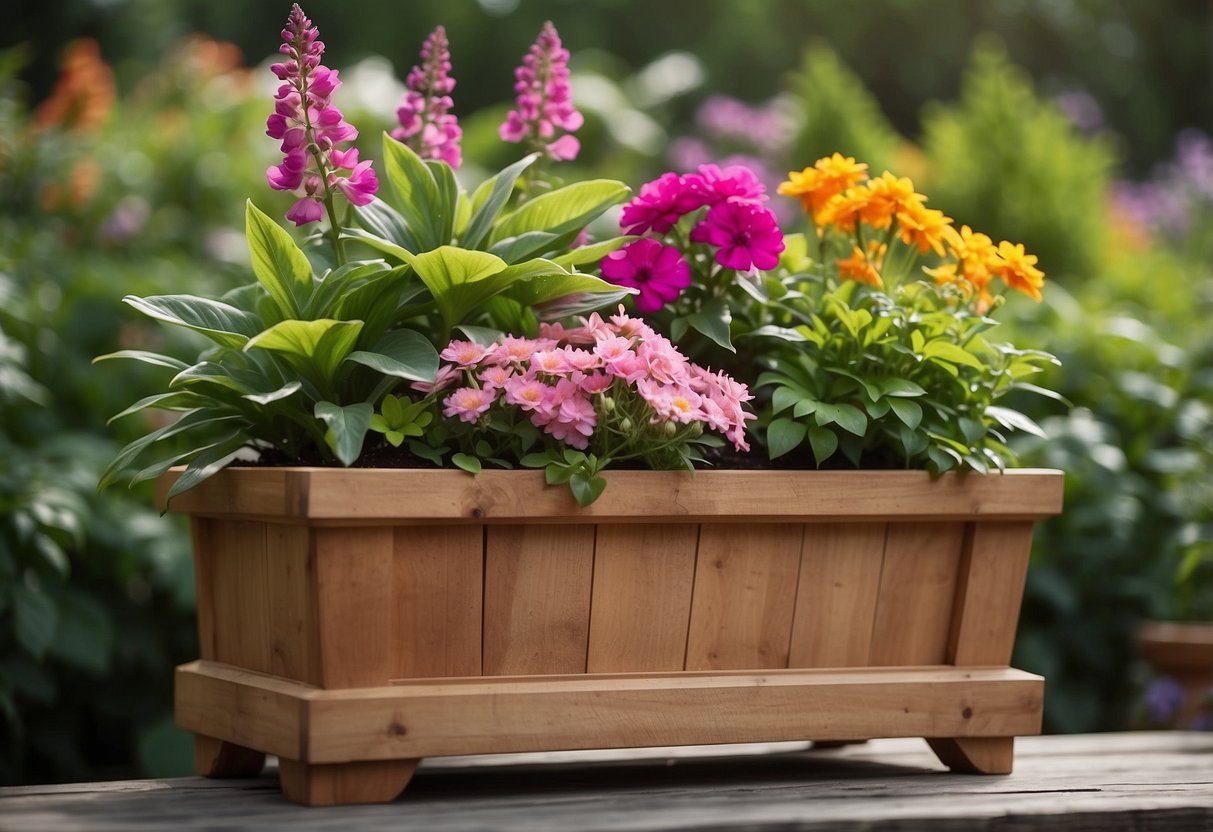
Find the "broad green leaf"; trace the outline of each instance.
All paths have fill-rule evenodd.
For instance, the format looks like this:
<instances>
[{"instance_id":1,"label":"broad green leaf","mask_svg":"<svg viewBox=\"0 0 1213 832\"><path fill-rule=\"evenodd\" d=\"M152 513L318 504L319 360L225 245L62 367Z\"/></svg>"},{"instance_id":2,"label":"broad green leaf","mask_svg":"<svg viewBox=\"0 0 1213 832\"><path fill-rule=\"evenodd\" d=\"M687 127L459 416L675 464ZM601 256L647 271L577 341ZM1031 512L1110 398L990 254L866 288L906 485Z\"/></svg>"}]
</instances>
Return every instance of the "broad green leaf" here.
<instances>
[{"instance_id":1,"label":"broad green leaf","mask_svg":"<svg viewBox=\"0 0 1213 832\"><path fill-rule=\"evenodd\" d=\"M541 311L543 319L551 321L574 315L579 315L603 308L613 308L626 297L636 294L636 290L606 283L606 291L576 292L553 300L545 301ZM578 279L587 275L577 275ZM528 312L534 308L527 306Z\"/></svg>"},{"instance_id":2,"label":"broad green leaf","mask_svg":"<svg viewBox=\"0 0 1213 832\"><path fill-rule=\"evenodd\" d=\"M772 412L777 414L791 407L803 398L802 391L789 387L779 387L772 393Z\"/></svg>"},{"instance_id":3,"label":"broad green leaf","mask_svg":"<svg viewBox=\"0 0 1213 832\"><path fill-rule=\"evenodd\" d=\"M629 193L628 187L621 182L610 180L588 180L574 183L534 198L498 222L493 230L491 240L495 242L532 231L544 231L559 234L578 230L600 215L610 207L624 201Z\"/></svg>"},{"instance_id":4,"label":"broad green leaf","mask_svg":"<svg viewBox=\"0 0 1213 832\"><path fill-rule=\"evenodd\" d=\"M554 262L568 270L572 270L579 266L598 262L611 253L639 238L635 236L620 236L596 243L577 247L565 254L550 259Z\"/></svg>"},{"instance_id":5,"label":"broad green leaf","mask_svg":"<svg viewBox=\"0 0 1213 832\"><path fill-rule=\"evenodd\" d=\"M395 271L382 260L349 262L327 273L317 285L307 302L302 319L327 318L340 318L335 313L335 308L345 296L357 286L364 285L379 276Z\"/></svg>"},{"instance_id":6,"label":"broad green leaf","mask_svg":"<svg viewBox=\"0 0 1213 832\"><path fill-rule=\"evenodd\" d=\"M809 441L818 467L831 457L837 449L839 444L838 436L831 429L819 426L812 426L809 431Z\"/></svg>"},{"instance_id":7,"label":"broad green leaf","mask_svg":"<svg viewBox=\"0 0 1213 832\"><path fill-rule=\"evenodd\" d=\"M478 249L486 239L495 221L512 194L518 178L525 169L538 159L540 154L533 153L510 165L494 176L484 181L477 189L472 198L471 203L474 213L460 239L460 246L471 249Z\"/></svg>"},{"instance_id":8,"label":"broad green leaf","mask_svg":"<svg viewBox=\"0 0 1213 832\"><path fill-rule=\"evenodd\" d=\"M259 334L245 345L245 350L258 348L282 353L288 362L305 374L310 374L328 384L335 377L338 367L351 351L363 326L363 321L340 321L329 319L320 319L313 321L288 320L281 322Z\"/></svg>"},{"instance_id":9,"label":"broad green leaf","mask_svg":"<svg viewBox=\"0 0 1213 832\"><path fill-rule=\"evenodd\" d=\"M326 440L339 461L347 467L356 461L361 452L365 436L369 428L374 411L369 403L363 402L342 407L330 402L325 401L315 404L314 415L328 425Z\"/></svg>"},{"instance_id":10,"label":"broad green leaf","mask_svg":"<svg viewBox=\"0 0 1213 832\"><path fill-rule=\"evenodd\" d=\"M484 347L488 347L494 344L502 337L503 333L499 330L487 327L462 324L456 327L456 328L469 338L468 339L477 344Z\"/></svg>"},{"instance_id":11,"label":"broad green leaf","mask_svg":"<svg viewBox=\"0 0 1213 832\"><path fill-rule=\"evenodd\" d=\"M289 382L276 390L265 393L252 393L246 394L242 397L260 405L267 405L286 398L292 395L302 388L302 383L297 380Z\"/></svg>"},{"instance_id":12,"label":"broad green leaf","mask_svg":"<svg viewBox=\"0 0 1213 832\"><path fill-rule=\"evenodd\" d=\"M769 337L778 338L793 343L803 343L811 340L801 330L793 328L782 327L771 325L765 325L756 329L738 336L741 337Z\"/></svg>"},{"instance_id":13,"label":"broad green leaf","mask_svg":"<svg viewBox=\"0 0 1213 832\"><path fill-rule=\"evenodd\" d=\"M878 381L877 383L883 396L902 397L915 397L925 395L927 391L919 385L907 379L899 378L886 378Z\"/></svg>"},{"instance_id":14,"label":"broad green leaf","mask_svg":"<svg viewBox=\"0 0 1213 832\"><path fill-rule=\"evenodd\" d=\"M802 423L786 418L779 418L772 421L768 427L767 434L767 441L769 456L772 460L782 456L800 445L803 441L807 433L807 427Z\"/></svg>"},{"instance_id":15,"label":"broad green leaf","mask_svg":"<svg viewBox=\"0 0 1213 832\"><path fill-rule=\"evenodd\" d=\"M462 453L457 453L452 456L452 463L461 469L474 475L480 473L482 469L481 462L477 457Z\"/></svg>"},{"instance_id":16,"label":"broad green leaf","mask_svg":"<svg viewBox=\"0 0 1213 832\"><path fill-rule=\"evenodd\" d=\"M171 486L166 496L166 511L172 498L202 482L220 471L235 459L238 451L247 443L243 436L237 436L224 443L207 448L190 460L181 476Z\"/></svg>"},{"instance_id":17,"label":"broad green leaf","mask_svg":"<svg viewBox=\"0 0 1213 832\"><path fill-rule=\"evenodd\" d=\"M510 266L493 279L504 284L501 291L507 297L520 303L523 307L534 308L541 304L558 303L564 299L582 295L596 295L602 297L594 308L620 296L620 287L589 274L569 273L553 261L538 259ZM565 309L561 309L561 315L569 314Z\"/></svg>"},{"instance_id":18,"label":"broad green leaf","mask_svg":"<svg viewBox=\"0 0 1213 832\"><path fill-rule=\"evenodd\" d=\"M342 237L346 239L353 239L364 243L380 252L403 262L408 263L414 255L413 251L367 231L355 228L347 228L342 233Z\"/></svg>"},{"instance_id":19,"label":"broad green leaf","mask_svg":"<svg viewBox=\"0 0 1213 832\"><path fill-rule=\"evenodd\" d=\"M923 434L906 426L900 426L898 433L899 438L907 458L912 458L920 454L927 448L928 442L928 438Z\"/></svg>"},{"instance_id":20,"label":"broad green leaf","mask_svg":"<svg viewBox=\"0 0 1213 832\"><path fill-rule=\"evenodd\" d=\"M417 238L401 214L381 199L375 198L368 205L357 207L355 213L358 220L365 230L372 235L397 247L416 253L420 248Z\"/></svg>"},{"instance_id":21,"label":"broad green leaf","mask_svg":"<svg viewBox=\"0 0 1213 832\"><path fill-rule=\"evenodd\" d=\"M581 507L587 507L598 499L606 487L606 480L601 476L588 474L579 471L571 476L569 480L569 485L575 499Z\"/></svg>"},{"instance_id":22,"label":"broad green leaf","mask_svg":"<svg viewBox=\"0 0 1213 832\"><path fill-rule=\"evenodd\" d=\"M505 238L488 247L488 251L509 263L518 263L558 250L564 249L575 239L577 232L573 231L562 234L538 231L524 233L514 237Z\"/></svg>"},{"instance_id":23,"label":"broad green leaf","mask_svg":"<svg viewBox=\"0 0 1213 832\"><path fill-rule=\"evenodd\" d=\"M554 485L566 483L572 476L575 469L573 465L557 463L553 462L545 467L545 481L547 485Z\"/></svg>"},{"instance_id":24,"label":"broad green leaf","mask_svg":"<svg viewBox=\"0 0 1213 832\"><path fill-rule=\"evenodd\" d=\"M972 354L961 347L949 341L937 339L926 343L922 350L922 355L926 358L932 358L952 363L971 367L980 370L984 369L982 362Z\"/></svg>"},{"instance_id":25,"label":"broad green leaf","mask_svg":"<svg viewBox=\"0 0 1213 832\"><path fill-rule=\"evenodd\" d=\"M384 168L386 176L396 195L400 214L415 236L420 250L430 250L449 241L440 239L440 222L436 216L440 199L439 185L431 170L415 152L404 144L391 138L385 131L383 138Z\"/></svg>"},{"instance_id":26,"label":"broad green leaf","mask_svg":"<svg viewBox=\"0 0 1213 832\"><path fill-rule=\"evenodd\" d=\"M312 271L311 264L286 230L256 207L251 200L246 200L246 234L253 269L258 281L275 301L284 317L297 317L302 311L305 299L312 293Z\"/></svg>"},{"instance_id":27,"label":"broad green leaf","mask_svg":"<svg viewBox=\"0 0 1213 832\"><path fill-rule=\"evenodd\" d=\"M509 282L488 280L506 270L506 262L487 252L465 250L449 246L443 246L416 256L412 263L413 269L429 289L448 329L461 322L468 312L504 288Z\"/></svg>"},{"instance_id":28,"label":"broad green leaf","mask_svg":"<svg viewBox=\"0 0 1213 832\"><path fill-rule=\"evenodd\" d=\"M183 432L210 428L226 424L244 423L244 419L239 414L220 412L211 408L189 411L176 421L133 441L123 448L103 471L98 484L98 492L117 480L122 471L147 448L159 441Z\"/></svg>"},{"instance_id":29,"label":"broad green leaf","mask_svg":"<svg viewBox=\"0 0 1213 832\"><path fill-rule=\"evenodd\" d=\"M804 234L798 233L784 236L785 249L780 256L780 266L793 274L807 271L812 262L808 254L808 243Z\"/></svg>"},{"instance_id":30,"label":"broad green leaf","mask_svg":"<svg viewBox=\"0 0 1213 832\"><path fill-rule=\"evenodd\" d=\"M120 359L127 359L134 360L151 365L165 367L179 371L189 366L185 361L153 352L137 350L122 350L98 356L92 359L92 363L96 363L109 360Z\"/></svg>"},{"instance_id":31,"label":"broad green leaf","mask_svg":"<svg viewBox=\"0 0 1213 832\"><path fill-rule=\"evenodd\" d=\"M432 218L437 234L437 243L448 244L453 238L460 194L460 190L452 169L446 162L438 160L425 160L425 164L433 176L438 188L436 202L431 206Z\"/></svg>"},{"instance_id":32,"label":"broad green leaf","mask_svg":"<svg viewBox=\"0 0 1213 832\"><path fill-rule=\"evenodd\" d=\"M367 366L383 374L415 381L433 381L437 373L439 360L437 352L427 338L414 330L395 330L384 335L371 351L356 351L349 354L346 360Z\"/></svg>"},{"instance_id":33,"label":"broad green leaf","mask_svg":"<svg viewBox=\"0 0 1213 832\"><path fill-rule=\"evenodd\" d=\"M38 659L42 658L54 637L59 621L58 613L52 601L43 593L34 591L22 584L18 584L11 589L14 612L14 634L19 645L28 653Z\"/></svg>"},{"instance_id":34,"label":"broad green leaf","mask_svg":"<svg viewBox=\"0 0 1213 832\"><path fill-rule=\"evenodd\" d=\"M817 425L822 426L833 423L838 425L852 434L862 437L866 431L868 421L866 415L856 407L848 404L836 404L821 402L816 409L814 414Z\"/></svg>"},{"instance_id":35,"label":"broad green leaf","mask_svg":"<svg viewBox=\"0 0 1213 832\"><path fill-rule=\"evenodd\" d=\"M923 414L921 405L910 399L894 397L889 397L886 401L902 423L907 427L911 429L917 428L921 422Z\"/></svg>"},{"instance_id":36,"label":"broad green leaf","mask_svg":"<svg viewBox=\"0 0 1213 832\"><path fill-rule=\"evenodd\" d=\"M185 388L200 384L214 385L232 391L241 396L263 392L258 389L263 380L259 374L245 369L208 361L204 361L183 370L169 382L172 389Z\"/></svg>"},{"instance_id":37,"label":"broad green leaf","mask_svg":"<svg viewBox=\"0 0 1213 832\"><path fill-rule=\"evenodd\" d=\"M122 301L152 318L196 331L225 346L239 348L264 328L258 317L224 303L190 295L166 295L143 298L128 295Z\"/></svg>"},{"instance_id":38,"label":"broad green leaf","mask_svg":"<svg viewBox=\"0 0 1213 832\"><path fill-rule=\"evenodd\" d=\"M199 448L192 448L180 454L162 460L141 470L131 477L129 484L133 486L138 483L158 477L174 466L186 462L203 454L213 452L217 449L224 448L224 454L229 453L248 444L248 437L242 429L225 435L222 439L207 444Z\"/></svg>"},{"instance_id":39,"label":"broad green leaf","mask_svg":"<svg viewBox=\"0 0 1213 832\"><path fill-rule=\"evenodd\" d=\"M691 327L707 337L715 343L731 352L735 352L730 336L731 312L726 302L720 298L710 300L704 304L695 312L685 318Z\"/></svg>"},{"instance_id":40,"label":"broad green leaf","mask_svg":"<svg viewBox=\"0 0 1213 832\"><path fill-rule=\"evenodd\" d=\"M969 444L975 444L986 435L986 429L984 424L979 420L967 417L961 417L958 421L962 434Z\"/></svg>"},{"instance_id":41,"label":"broad green leaf","mask_svg":"<svg viewBox=\"0 0 1213 832\"><path fill-rule=\"evenodd\" d=\"M1046 434L1036 422L1021 412L999 406L987 406L984 413L1006 428L1020 431L1043 438L1047 438Z\"/></svg>"}]
</instances>

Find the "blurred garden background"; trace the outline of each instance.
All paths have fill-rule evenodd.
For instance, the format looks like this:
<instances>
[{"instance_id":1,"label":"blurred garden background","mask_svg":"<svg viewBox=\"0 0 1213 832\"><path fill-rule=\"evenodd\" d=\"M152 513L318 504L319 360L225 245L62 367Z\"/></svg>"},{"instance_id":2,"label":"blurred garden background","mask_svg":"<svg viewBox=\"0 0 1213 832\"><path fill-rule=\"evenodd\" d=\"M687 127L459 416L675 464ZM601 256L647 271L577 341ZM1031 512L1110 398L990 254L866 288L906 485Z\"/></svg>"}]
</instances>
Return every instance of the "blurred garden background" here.
<instances>
[{"instance_id":1,"label":"blurred garden background","mask_svg":"<svg viewBox=\"0 0 1213 832\"><path fill-rule=\"evenodd\" d=\"M1044 381L1070 404L1035 397L1015 404L1042 424L1050 438L1021 444L1022 463L1067 471L1066 514L1039 530L1014 663L1047 677L1046 731L1083 732L1139 727L1145 672L1134 656L1134 630L1144 618L1213 619L1213 116L1213 6L1202 0L871 0L861 5L840 0L417 0L309 1L304 9L323 31L329 64L342 71L345 116L361 128L363 154L375 155L379 130L393 127L405 76L430 28L443 22L450 37L467 176L473 183L519 153L496 136L512 95L512 70L546 19L554 21L572 55L574 99L587 118L578 170L639 184L667 169L685 170L706 161L743 160L773 183L835 150L912 178L933 206L1037 254L1049 280L1042 305L1016 297L1001 314L1010 340L1057 354L1064 365ZM0 785L189 773L191 745L171 723L172 666L196 656L188 543L182 524L153 511L149 491L95 490L98 473L120 446L146 430L137 420L105 421L162 382L155 368L130 362L91 364L93 356L125 348L173 348L119 300L126 294L210 293L245 281L244 198L284 213L291 198L264 185L277 145L263 134L276 82L267 67L289 8L286 0L12 0L0 38ZM791 200L785 230L802 230Z\"/></svg>"}]
</instances>

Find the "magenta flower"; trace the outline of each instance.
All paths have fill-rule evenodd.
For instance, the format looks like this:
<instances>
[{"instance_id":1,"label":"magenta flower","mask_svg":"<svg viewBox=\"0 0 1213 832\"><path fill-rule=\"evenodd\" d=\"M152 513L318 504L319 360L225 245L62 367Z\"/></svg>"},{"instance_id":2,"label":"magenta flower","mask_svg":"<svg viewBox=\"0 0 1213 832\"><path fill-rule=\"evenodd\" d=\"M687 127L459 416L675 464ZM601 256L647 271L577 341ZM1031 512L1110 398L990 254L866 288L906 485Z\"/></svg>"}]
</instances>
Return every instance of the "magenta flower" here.
<instances>
[{"instance_id":1,"label":"magenta flower","mask_svg":"<svg viewBox=\"0 0 1213 832\"><path fill-rule=\"evenodd\" d=\"M692 230L690 240L717 246L716 259L721 266L741 271L756 268L762 270L772 269L778 264L779 256L786 246L774 214L760 204L730 199L717 204L710 209L704 219Z\"/></svg>"},{"instance_id":2,"label":"magenta flower","mask_svg":"<svg viewBox=\"0 0 1213 832\"><path fill-rule=\"evenodd\" d=\"M714 164L699 165L698 174L690 174L685 177L689 187L697 191L702 200L702 205L712 206L729 198L736 198L743 201L759 202L768 200L765 187L753 171L743 165L730 165L722 168Z\"/></svg>"},{"instance_id":3,"label":"magenta flower","mask_svg":"<svg viewBox=\"0 0 1213 832\"><path fill-rule=\"evenodd\" d=\"M421 64L413 67L406 79L406 91L403 103L396 111L400 126L392 131L392 137L409 145L423 158L441 160L457 170L462 162L460 143L462 131L455 116L449 112L453 104L451 95L456 83L450 75L451 66L448 40L443 26L437 26L427 38L420 52Z\"/></svg>"},{"instance_id":4,"label":"magenta flower","mask_svg":"<svg viewBox=\"0 0 1213 832\"><path fill-rule=\"evenodd\" d=\"M655 240L646 238L637 240L607 256L602 262L601 269L603 277L615 284L639 289L639 293L635 299L637 308L642 312L651 313L658 311L665 303L674 301L691 282L690 268L676 247L664 245Z\"/></svg>"},{"instance_id":5,"label":"magenta flower","mask_svg":"<svg viewBox=\"0 0 1213 832\"><path fill-rule=\"evenodd\" d=\"M642 234L650 230L664 235L686 214L696 210L705 204L702 194L704 188L698 183L688 184L687 179L672 172L667 172L657 179L642 185L638 195L624 207L619 226L628 234Z\"/></svg>"},{"instance_id":6,"label":"magenta flower","mask_svg":"<svg viewBox=\"0 0 1213 832\"><path fill-rule=\"evenodd\" d=\"M336 145L356 139L358 132L331 102L331 97L341 84L337 71L320 65L325 46L318 38L318 30L295 3L282 33L283 43L279 49L288 60L271 65L271 70L283 82L276 94L275 112L267 118L267 135L281 141L282 163L267 169L266 176L271 189L294 192L299 198L286 215L298 226L317 221L324 215L323 205L338 190L354 205L368 205L379 187L370 161L359 162L356 149L340 150Z\"/></svg>"},{"instance_id":7,"label":"magenta flower","mask_svg":"<svg viewBox=\"0 0 1213 832\"><path fill-rule=\"evenodd\" d=\"M544 25L537 39L515 72L516 105L499 129L499 134L504 141L516 143L526 141L555 160L573 160L578 154L581 144L572 134L583 125L583 116L573 107L568 68L569 52L563 48L556 28L549 20Z\"/></svg>"}]
</instances>

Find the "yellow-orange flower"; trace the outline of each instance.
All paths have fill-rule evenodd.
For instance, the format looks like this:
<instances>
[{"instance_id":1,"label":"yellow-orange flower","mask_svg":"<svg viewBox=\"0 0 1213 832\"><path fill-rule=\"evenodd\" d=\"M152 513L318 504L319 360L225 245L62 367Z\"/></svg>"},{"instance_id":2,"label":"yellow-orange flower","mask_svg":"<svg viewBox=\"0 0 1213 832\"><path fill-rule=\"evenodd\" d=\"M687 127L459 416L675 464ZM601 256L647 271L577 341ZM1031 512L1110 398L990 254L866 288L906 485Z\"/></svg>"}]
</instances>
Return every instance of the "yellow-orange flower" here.
<instances>
[{"instance_id":1,"label":"yellow-orange flower","mask_svg":"<svg viewBox=\"0 0 1213 832\"><path fill-rule=\"evenodd\" d=\"M866 178L868 167L866 163L859 163L852 157L845 157L838 152L831 156L821 158L811 167L806 167L801 172L789 171L788 180L778 186L778 194L800 198L804 211L812 216L814 223L821 225L821 215L830 200Z\"/></svg>"},{"instance_id":2,"label":"yellow-orange flower","mask_svg":"<svg viewBox=\"0 0 1213 832\"><path fill-rule=\"evenodd\" d=\"M68 47L62 63L62 73L50 95L35 111L34 122L37 128L57 126L81 132L89 132L97 129L104 123L116 98L116 89L112 71L102 60L97 42L90 39L72 41Z\"/></svg>"},{"instance_id":3,"label":"yellow-orange flower","mask_svg":"<svg viewBox=\"0 0 1213 832\"><path fill-rule=\"evenodd\" d=\"M883 282L879 269L888 246L873 241L868 243L868 254L864 252L859 246L854 246L852 253L848 258L836 260L840 276L845 279L852 279L879 288L883 287Z\"/></svg>"},{"instance_id":4,"label":"yellow-orange flower","mask_svg":"<svg viewBox=\"0 0 1213 832\"><path fill-rule=\"evenodd\" d=\"M990 269L1009 287L1016 289L1031 297L1038 302L1042 299L1041 289L1044 281L1044 273L1035 267L1039 259L1034 255L1027 254L1023 245L1002 241L997 250L1002 262Z\"/></svg>"},{"instance_id":5,"label":"yellow-orange flower","mask_svg":"<svg viewBox=\"0 0 1213 832\"><path fill-rule=\"evenodd\" d=\"M921 199L915 198L903 203L896 213L899 227L899 236L904 243L916 246L921 254L932 248L940 256L944 256L944 230L951 226L952 220L939 210L926 208Z\"/></svg>"}]
</instances>

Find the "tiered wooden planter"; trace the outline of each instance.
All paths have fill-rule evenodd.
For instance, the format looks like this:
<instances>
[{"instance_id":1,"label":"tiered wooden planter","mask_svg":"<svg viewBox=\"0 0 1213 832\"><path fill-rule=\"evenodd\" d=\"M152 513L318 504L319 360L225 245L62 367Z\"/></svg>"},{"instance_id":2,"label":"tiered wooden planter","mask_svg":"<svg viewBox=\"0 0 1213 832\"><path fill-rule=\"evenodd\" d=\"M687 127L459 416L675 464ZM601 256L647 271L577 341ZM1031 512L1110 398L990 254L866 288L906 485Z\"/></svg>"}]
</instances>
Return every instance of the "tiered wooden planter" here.
<instances>
[{"instance_id":1,"label":"tiered wooden planter","mask_svg":"<svg viewBox=\"0 0 1213 832\"><path fill-rule=\"evenodd\" d=\"M490 471L474 477L455 471L232 468L174 500L172 509L190 514L196 555L201 659L177 669L176 720L197 735L198 771L215 777L257 771L266 752L279 756L282 787L290 799L311 805L392 800L404 789L420 757L610 747L925 736L945 764L959 770L999 773L1012 769L1013 736L1040 733L1043 679L1008 667L1028 560L1033 521L1061 510L1062 474L1027 469L984 477L901 472L612 472L602 499L580 510L564 488L547 488L539 472ZM160 480L161 495L177 473Z\"/></svg>"},{"instance_id":2,"label":"tiered wooden planter","mask_svg":"<svg viewBox=\"0 0 1213 832\"><path fill-rule=\"evenodd\" d=\"M1184 704L1174 718L1174 725L1187 726L1205 706L1205 699L1213 690L1213 622L1148 621L1142 624L1138 632L1139 652L1156 674L1173 678L1181 685L1185 693Z\"/></svg>"}]
</instances>

